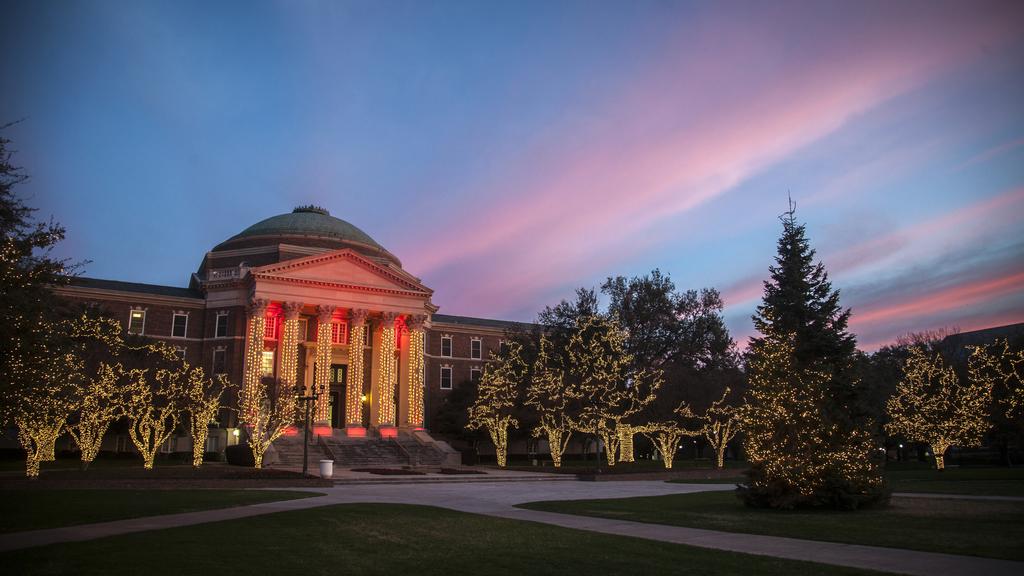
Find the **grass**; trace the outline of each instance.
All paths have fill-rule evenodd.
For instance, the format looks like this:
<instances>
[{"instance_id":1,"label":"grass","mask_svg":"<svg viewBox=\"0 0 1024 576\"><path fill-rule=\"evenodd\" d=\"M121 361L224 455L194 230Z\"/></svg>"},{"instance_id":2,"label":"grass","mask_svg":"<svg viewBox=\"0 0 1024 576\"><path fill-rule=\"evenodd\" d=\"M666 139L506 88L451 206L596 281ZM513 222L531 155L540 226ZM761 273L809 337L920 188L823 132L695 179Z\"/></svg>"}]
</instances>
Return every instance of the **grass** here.
<instances>
[{"instance_id":1,"label":"grass","mask_svg":"<svg viewBox=\"0 0 1024 576\"><path fill-rule=\"evenodd\" d=\"M141 457L134 458L98 458L90 464L89 469L106 469L143 468L143 461ZM56 460L40 463L40 469L44 474L48 471L81 470L82 461L77 458L60 458ZM26 465L25 460L15 460L5 459L0 461L0 471L24 473ZM185 460L165 458L156 458L155 467L191 465L191 460Z\"/></svg>"},{"instance_id":2,"label":"grass","mask_svg":"<svg viewBox=\"0 0 1024 576\"><path fill-rule=\"evenodd\" d=\"M896 492L919 492L924 493L1024 497L1024 468L947 468L943 473L926 466L906 466L890 463L887 467L885 474L891 488ZM681 479L668 480L672 483L716 483L731 484L742 483L746 480L745 476L738 474L724 477L697 480Z\"/></svg>"},{"instance_id":3,"label":"grass","mask_svg":"<svg viewBox=\"0 0 1024 576\"><path fill-rule=\"evenodd\" d=\"M892 489L897 492L913 492L981 495L1015 496L1024 497L1024 468L948 468L942 472L931 469L919 469L887 470L886 475Z\"/></svg>"},{"instance_id":4,"label":"grass","mask_svg":"<svg viewBox=\"0 0 1024 576\"><path fill-rule=\"evenodd\" d=\"M198 511L309 497L317 494L293 491L201 490L0 490L0 533L59 527L148 516Z\"/></svg>"},{"instance_id":5,"label":"grass","mask_svg":"<svg viewBox=\"0 0 1024 576\"><path fill-rule=\"evenodd\" d=\"M85 576L145 573L149 576L210 573L331 574L391 575L395 574L440 575L476 574L501 575L630 574L663 575L851 575L869 572L824 565L740 554L567 529L534 523L482 516L423 506L381 504L346 504L170 529L1 553L0 560L9 572L21 575L75 574Z\"/></svg>"},{"instance_id":6,"label":"grass","mask_svg":"<svg viewBox=\"0 0 1024 576\"><path fill-rule=\"evenodd\" d=\"M861 510L855 512L758 510L745 507L731 491L605 500L587 500L531 503L520 506L529 509L725 531L768 535L1018 560L1024 560L1024 502L987 502L945 499L895 499L889 508Z\"/></svg>"}]
</instances>

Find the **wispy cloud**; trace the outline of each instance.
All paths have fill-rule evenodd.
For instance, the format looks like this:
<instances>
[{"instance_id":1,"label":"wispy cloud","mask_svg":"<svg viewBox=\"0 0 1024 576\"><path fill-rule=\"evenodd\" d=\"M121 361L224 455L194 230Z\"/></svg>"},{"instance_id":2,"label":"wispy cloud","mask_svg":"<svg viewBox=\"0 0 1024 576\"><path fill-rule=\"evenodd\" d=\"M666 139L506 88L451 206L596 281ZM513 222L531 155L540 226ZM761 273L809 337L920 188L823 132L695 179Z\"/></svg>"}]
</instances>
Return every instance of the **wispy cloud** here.
<instances>
[{"instance_id":1,"label":"wispy cloud","mask_svg":"<svg viewBox=\"0 0 1024 576\"><path fill-rule=\"evenodd\" d=\"M771 32L750 23L737 27L757 33L750 39L726 46L712 44L718 66L709 66L707 48L681 41L675 44L666 60L630 82L622 94L607 99L602 109L588 113L595 120L587 133L573 135L574 146L562 149L543 143L554 155L531 165L506 166L492 184L493 201L480 213L453 212L449 225L427 243L400 247L406 265L438 287L439 302L461 312L499 314L522 306L522 302L557 285L602 271L634 253L630 250L654 223L691 210L720 195L753 174L825 136L872 107L974 57L981 41L998 41L1007 34L1007 25L991 15L975 15L974 20L928 22L929 26L915 27L916 14L910 19L885 25L874 23L861 32L871 41L792 61L779 61L776 76L729 89L720 102L706 92L687 92L726 86L731 72L721 68L731 62L757 62L758 41Z\"/></svg>"}]
</instances>

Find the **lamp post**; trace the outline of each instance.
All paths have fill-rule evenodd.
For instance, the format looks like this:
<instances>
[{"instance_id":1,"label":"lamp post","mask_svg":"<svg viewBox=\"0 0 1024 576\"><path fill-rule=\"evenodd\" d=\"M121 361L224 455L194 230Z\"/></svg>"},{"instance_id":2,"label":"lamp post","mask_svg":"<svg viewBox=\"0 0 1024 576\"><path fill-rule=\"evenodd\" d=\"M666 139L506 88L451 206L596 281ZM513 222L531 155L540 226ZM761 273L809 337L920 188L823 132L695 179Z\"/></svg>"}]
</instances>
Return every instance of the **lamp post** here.
<instances>
[{"instance_id":1,"label":"lamp post","mask_svg":"<svg viewBox=\"0 0 1024 576\"><path fill-rule=\"evenodd\" d=\"M305 407L303 455L303 468L302 473L304 477L308 475L308 448L310 437L310 428L311 408L315 403L322 392L322 386L310 386L310 394L303 394L305 386L297 385L296 390L299 401L304 403Z\"/></svg>"}]
</instances>

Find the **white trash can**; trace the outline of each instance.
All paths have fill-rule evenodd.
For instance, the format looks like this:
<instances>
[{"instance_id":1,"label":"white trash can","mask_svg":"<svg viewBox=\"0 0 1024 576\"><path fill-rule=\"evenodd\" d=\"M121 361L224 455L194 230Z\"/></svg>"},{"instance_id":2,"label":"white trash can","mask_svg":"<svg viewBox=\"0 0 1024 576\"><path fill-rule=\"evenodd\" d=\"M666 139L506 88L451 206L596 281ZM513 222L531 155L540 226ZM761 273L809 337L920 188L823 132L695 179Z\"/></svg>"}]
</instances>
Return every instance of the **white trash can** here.
<instances>
[{"instance_id":1,"label":"white trash can","mask_svg":"<svg viewBox=\"0 0 1024 576\"><path fill-rule=\"evenodd\" d=\"M334 460L320 460L319 463L320 477L327 479L332 478L333 474L333 468Z\"/></svg>"}]
</instances>

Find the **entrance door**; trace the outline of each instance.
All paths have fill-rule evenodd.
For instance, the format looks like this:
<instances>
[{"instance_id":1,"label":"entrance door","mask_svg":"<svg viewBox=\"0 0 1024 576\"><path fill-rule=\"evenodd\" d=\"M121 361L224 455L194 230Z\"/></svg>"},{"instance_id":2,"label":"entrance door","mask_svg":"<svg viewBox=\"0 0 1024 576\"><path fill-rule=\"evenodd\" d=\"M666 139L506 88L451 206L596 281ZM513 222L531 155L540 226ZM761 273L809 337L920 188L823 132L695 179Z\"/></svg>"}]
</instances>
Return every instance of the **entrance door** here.
<instances>
[{"instance_id":1,"label":"entrance door","mask_svg":"<svg viewBox=\"0 0 1024 576\"><path fill-rule=\"evenodd\" d=\"M347 365L341 364L332 364L330 374L330 382L331 424L332 428L343 428L345 425L345 386L347 370Z\"/></svg>"}]
</instances>

